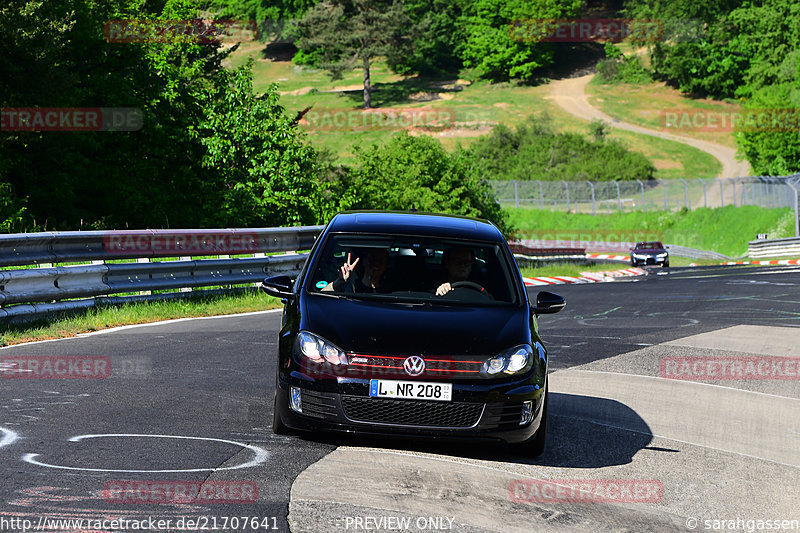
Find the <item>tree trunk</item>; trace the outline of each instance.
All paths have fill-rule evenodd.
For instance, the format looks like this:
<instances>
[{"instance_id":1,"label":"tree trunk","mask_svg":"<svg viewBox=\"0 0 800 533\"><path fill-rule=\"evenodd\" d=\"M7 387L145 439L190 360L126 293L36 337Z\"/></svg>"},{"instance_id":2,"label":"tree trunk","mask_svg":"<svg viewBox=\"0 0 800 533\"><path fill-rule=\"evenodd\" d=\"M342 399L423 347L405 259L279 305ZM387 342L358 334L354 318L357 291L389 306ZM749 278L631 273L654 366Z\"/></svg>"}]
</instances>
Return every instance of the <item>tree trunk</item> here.
<instances>
[{"instance_id":1,"label":"tree trunk","mask_svg":"<svg viewBox=\"0 0 800 533\"><path fill-rule=\"evenodd\" d=\"M364 72L363 79L364 86L363 93L363 108L367 109L371 108L371 91L372 89L370 79L370 63L368 58L365 58L363 68Z\"/></svg>"}]
</instances>

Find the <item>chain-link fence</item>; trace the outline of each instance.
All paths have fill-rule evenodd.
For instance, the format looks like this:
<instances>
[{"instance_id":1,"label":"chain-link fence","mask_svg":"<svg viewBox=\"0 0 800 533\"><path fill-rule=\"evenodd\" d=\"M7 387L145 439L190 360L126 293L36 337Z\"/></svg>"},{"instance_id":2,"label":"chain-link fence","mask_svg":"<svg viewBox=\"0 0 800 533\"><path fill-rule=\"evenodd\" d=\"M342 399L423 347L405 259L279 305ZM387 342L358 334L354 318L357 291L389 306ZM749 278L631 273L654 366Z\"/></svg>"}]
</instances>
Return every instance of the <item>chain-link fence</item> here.
<instances>
[{"instance_id":1,"label":"chain-link fence","mask_svg":"<svg viewBox=\"0 0 800 533\"><path fill-rule=\"evenodd\" d=\"M671 210L686 208L754 205L766 208L789 207L796 209L800 177L799 173L792 176L774 177L763 176L725 179L699 179L612 181L595 182L589 181L541 181L489 180L501 205L592 213L598 213L636 210L640 211Z\"/></svg>"}]
</instances>

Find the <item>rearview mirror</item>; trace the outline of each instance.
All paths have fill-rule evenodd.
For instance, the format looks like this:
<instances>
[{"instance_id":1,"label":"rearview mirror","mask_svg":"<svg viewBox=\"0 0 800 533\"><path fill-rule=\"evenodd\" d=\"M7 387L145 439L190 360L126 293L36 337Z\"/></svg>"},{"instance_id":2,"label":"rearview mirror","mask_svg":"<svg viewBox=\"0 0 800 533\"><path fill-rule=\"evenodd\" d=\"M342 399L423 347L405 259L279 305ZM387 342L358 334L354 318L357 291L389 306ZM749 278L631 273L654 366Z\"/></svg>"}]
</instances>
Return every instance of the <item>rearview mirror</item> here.
<instances>
[{"instance_id":1,"label":"rearview mirror","mask_svg":"<svg viewBox=\"0 0 800 533\"><path fill-rule=\"evenodd\" d=\"M566 301L564 297L550 292L543 291L538 293L536 301L536 307L532 307L532 312L537 315L546 314L552 314L557 313L564 309L566 305Z\"/></svg>"},{"instance_id":2,"label":"rearview mirror","mask_svg":"<svg viewBox=\"0 0 800 533\"><path fill-rule=\"evenodd\" d=\"M283 299L291 299L295 296L292 291L293 287L293 280L288 276L273 276L275 277L266 278L259 288L271 296Z\"/></svg>"}]
</instances>

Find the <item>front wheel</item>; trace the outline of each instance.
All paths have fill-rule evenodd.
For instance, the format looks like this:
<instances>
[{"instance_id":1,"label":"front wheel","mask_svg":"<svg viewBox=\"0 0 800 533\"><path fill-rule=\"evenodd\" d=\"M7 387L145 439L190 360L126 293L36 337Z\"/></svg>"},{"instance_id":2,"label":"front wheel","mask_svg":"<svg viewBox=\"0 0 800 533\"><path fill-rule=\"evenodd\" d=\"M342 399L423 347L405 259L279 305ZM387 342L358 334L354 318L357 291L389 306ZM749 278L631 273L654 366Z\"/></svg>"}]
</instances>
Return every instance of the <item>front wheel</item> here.
<instances>
[{"instance_id":1,"label":"front wheel","mask_svg":"<svg viewBox=\"0 0 800 533\"><path fill-rule=\"evenodd\" d=\"M277 435L290 435L291 433L289 429L283 422L280 416L278 408L278 394L276 390L274 401L273 414L272 429L273 433Z\"/></svg>"}]
</instances>

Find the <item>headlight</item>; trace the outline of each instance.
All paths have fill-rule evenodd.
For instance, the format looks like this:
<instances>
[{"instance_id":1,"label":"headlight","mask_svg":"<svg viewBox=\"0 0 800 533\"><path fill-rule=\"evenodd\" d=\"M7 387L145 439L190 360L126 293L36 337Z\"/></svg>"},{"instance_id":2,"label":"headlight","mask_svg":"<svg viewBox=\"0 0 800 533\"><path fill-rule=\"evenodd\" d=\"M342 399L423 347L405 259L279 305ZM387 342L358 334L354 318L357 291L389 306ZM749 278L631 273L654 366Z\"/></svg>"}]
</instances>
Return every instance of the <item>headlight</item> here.
<instances>
[{"instance_id":1,"label":"headlight","mask_svg":"<svg viewBox=\"0 0 800 533\"><path fill-rule=\"evenodd\" d=\"M656 257L662 258L667 257L668 253L661 253L656 255L658 256Z\"/></svg>"},{"instance_id":2,"label":"headlight","mask_svg":"<svg viewBox=\"0 0 800 533\"><path fill-rule=\"evenodd\" d=\"M488 359L483 365L481 371L485 375L496 375L500 373L511 374L520 373L529 369L533 363L533 350L530 345L525 344L519 346Z\"/></svg>"},{"instance_id":3,"label":"headlight","mask_svg":"<svg viewBox=\"0 0 800 533\"><path fill-rule=\"evenodd\" d=\"M328 341L318 336L306 331L301 331L298 335L296 343L296 352L301 355L317 363L327 362L334 365L347 365L348 363L346 355L343 351Z\"/></svg>"}]
</instances>

